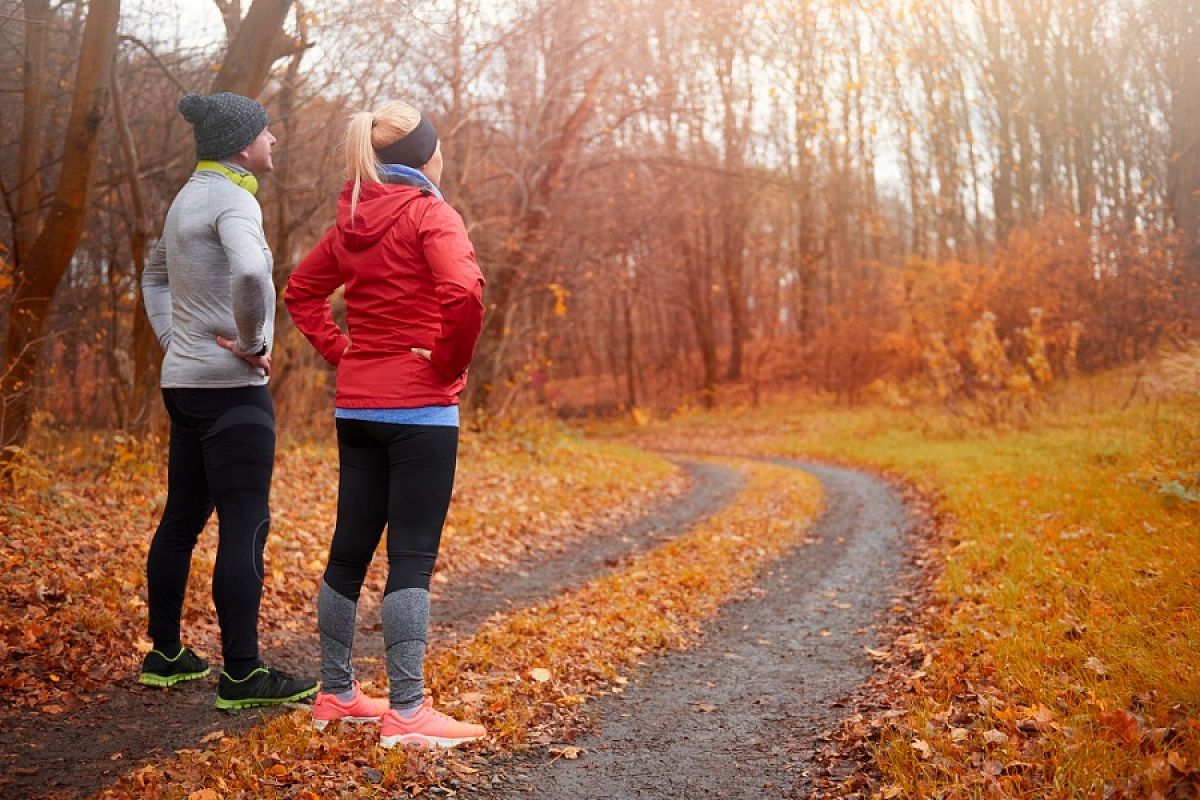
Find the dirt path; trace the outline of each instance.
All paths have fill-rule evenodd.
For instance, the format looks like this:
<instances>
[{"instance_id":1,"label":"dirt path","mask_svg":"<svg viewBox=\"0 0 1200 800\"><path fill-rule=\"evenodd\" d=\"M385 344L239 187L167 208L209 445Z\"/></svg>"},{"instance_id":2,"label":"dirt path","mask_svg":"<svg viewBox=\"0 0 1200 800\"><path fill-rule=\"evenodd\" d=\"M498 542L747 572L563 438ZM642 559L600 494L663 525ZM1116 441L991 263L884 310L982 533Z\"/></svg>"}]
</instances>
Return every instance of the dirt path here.
<instances>
[{"instance_id":1,"label":"dirt path","mask_svg":"<svg viewBox=\"0 0 1200 800\"><path fill-rule=\"evenodd\" d=\"M643 680L600 704L596 734L574 743L587 751L576 760L547 761L542 755L500 763L493 785L493 798L586 798L590 800L648 798L799 798L809 796L818 734L834 726L840 715L834 704L866 679L872 667L863 647L875 645L872 630L893 603L904 574L904 536L909 524L902 504L883 481L853 470L783 461L772 462L807 469L820 479L827 494L827 509L812 534L820 540L796 550L759 579L754 597L728 605L697 648L665 657L650 666Z\"/></svg>"},{"instance_id":2,"label":"dirt path","mask_svg":"<svg viewBox=\"0 0 1200 800\"><path fill-rule=\"evenodd\" d=\"M168 757L178 749L203 747L204 738L220 730L229 735L247 729L271 711L251 711L229 716L212 708L215 678L165 691L136 685L132 676L127 684L112 687L111 700L62 717L32 715L12 720L0 731L0 793L4 798L41 797L71 798L87 795L107 785L137 765ZM445 638L469 636L493 612L536 602L583 581L637 553L688 530L695 522L727 505L745 482L741 473L715 465L681 462L692 483L687 493L655 509L624 530L599 529L560 554L511 565L506 571L454 582L435 591L433 641L446 645ZM316 674L320 654L315 635L263 654L268 663L285 665L302 673ZM357 655L379 657L383 651L375 604L361 608Z\"/></svg>"},{"instance_id":3,"label":"dirt path","mask_svg":"<svg viewBox=\"0 0 1200 800\"><path fill-rule=\"evenodd\" d=\"M453 641L472 636L492 613L533 605L583 582L682 533L699 521L728 505L747 480L743 474L724 466L686 461L676 461L689 477L690 489L686 494L646 515L621 530L609 528L599 530L583 540L570 542L557 552L513 564L503 571L458 578L452 585L432 587L431 641L439 647L453 646ZM360 629L355 642L356 659L382 661L384 653L377 595L364 595L359 608ZM298 641L286 653L286 663L310 665L315 672L319 666L319 650L316 639Z\"/></svg>"},{"instance_id":4,"label":"dirt path","mask_svg":"<svg viewBox=\"0 0 1200 800\"><path fill-rule=\"evenodd\" d=\"M460 582L453 592L434 593L432 625L460 634L472 632L495 610L532 605L596 575L685 532L701 519L711 515L728 505L746 482L745 475L727 467L697 462L678 461L691 480L692 490L670 505L640 519L623 531L608 531L585 542L569 546L551 558L517 566L501 574L488 575L476 580Z\"/></svg>"}]
</instances>

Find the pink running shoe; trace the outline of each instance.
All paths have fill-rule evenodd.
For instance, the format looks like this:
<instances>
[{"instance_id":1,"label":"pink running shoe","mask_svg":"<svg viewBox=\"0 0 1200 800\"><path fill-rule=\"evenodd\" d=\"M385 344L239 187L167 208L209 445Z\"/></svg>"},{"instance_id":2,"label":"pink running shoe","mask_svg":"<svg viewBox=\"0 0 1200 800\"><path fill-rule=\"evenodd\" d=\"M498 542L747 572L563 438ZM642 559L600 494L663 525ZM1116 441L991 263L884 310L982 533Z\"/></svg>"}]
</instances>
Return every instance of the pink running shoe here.
<instances>
[{"instance_id":1,"label":"pink running shoe","mask_svg":"<svg viewBox=\"0 0 1200 800\"><path fill-rule=\"evenodd\" d=\"M382 720L380 742L381 747L389 749L398 744L413 747L429 748L434 747L450 748L466 742L483 738L486 734L485 728L480 725L459 722L444 714L433 709L431 698L427 698L412 718L405 719L395 710L387 711Z\"/></svg>"},{"instance_id":2,"label":"pink running shoe","mask_svg":"<svg viewBox=\"0 0 1200 800\"><path fill-rule=\"evenodd\" d=\"M353 684L355 696L349 703L343 703L333 694L321 692L316 695L313 710L313 726L318 730L324 730L329 723L335 721L343 721L355 723L371 722L379 720L389 709L388 700L371 698L360 691L358 681L354 680Z\"/></svg>"}]
</instances>

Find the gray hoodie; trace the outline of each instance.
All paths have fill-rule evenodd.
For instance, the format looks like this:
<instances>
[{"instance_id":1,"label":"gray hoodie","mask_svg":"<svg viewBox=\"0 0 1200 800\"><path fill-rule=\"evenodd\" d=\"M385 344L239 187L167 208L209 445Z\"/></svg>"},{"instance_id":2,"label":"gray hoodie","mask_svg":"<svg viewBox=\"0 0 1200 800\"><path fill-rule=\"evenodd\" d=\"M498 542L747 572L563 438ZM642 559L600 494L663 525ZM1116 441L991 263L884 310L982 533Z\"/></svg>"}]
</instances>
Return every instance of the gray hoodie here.
<instances>
[{"instance_id":1,"label":"gray hoodie","mask_svg":"<svg viewBox=\"0 0 1200 800\"><path fill-rule=\"evenodd\" d=\"M276 297L272 280L273 260L263 231L261 210L253 195L218 172L197 170L175 198L167 214L162 237L151 254L143 274L142 285L147 315L165 353L160 382L163 388L225 388L267 384L265 373L217 344L217 335L236 340L240 352L255 353L272 343Z\"/></svg>"}]
</instances>

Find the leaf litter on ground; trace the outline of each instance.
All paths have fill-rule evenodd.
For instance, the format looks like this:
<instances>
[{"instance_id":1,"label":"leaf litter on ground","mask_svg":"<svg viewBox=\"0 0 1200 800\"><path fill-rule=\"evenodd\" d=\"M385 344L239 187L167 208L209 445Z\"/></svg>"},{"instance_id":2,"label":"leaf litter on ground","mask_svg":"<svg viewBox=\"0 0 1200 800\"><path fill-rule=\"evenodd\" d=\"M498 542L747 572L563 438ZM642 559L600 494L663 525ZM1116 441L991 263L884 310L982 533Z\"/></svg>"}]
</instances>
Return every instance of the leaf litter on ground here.
<instances>
[{"instance_id":1,"label":"leaf litter on ground","mask_svg":"<svg viewBox=\"0 0 1200 800\"><path fill-rule=\"evenodd\" d=\"M47 474L56 478L0 500L0 675L0 718L7 714L64 715L86 703L103 702L115 688L131 680L150 645L145 636L145 559L165 498L165 443L152 436L143 441L95 435L80 443L63 437L39 442ZM620 444L588 442L551 423L531 423L496 434L463 434L457 483L435 578L443 586L459 574L495 571L512 561L571 546L593 532L637 517L651 504L682 491L687 479L670 462ZM315 602L336 509L337 455L332 440L284 442L277 454L260 631L262 646L268 649L315 632ZM219 634L209 598L216 544L215 517L201 536L193 561L183 622L186 644L208 657L219 655ZM386 577L385 567L377 562L368 574L366 594L379 591Z\"/></svg>"},{"instance_id":2,"label":"leaf litter on ground","mask_svg":"<svg viewBox=\"0 0 1200 800\"><path fill-rule=\"evenodd\" d=\"M751 589L757 571L806 541L806 533L821 507L820 485L808 475L780 467L752 463L749 482L729 506L686 533L579 588L529 608L493 616L476 636L445 651L432 646L427 665L427 682L439 706L454 715L478 719L490 729L486 743L449 752L383 751L376 747L377 729L332 726L323 734L314 733L304 710L274 718L241 736L222 740L218 747L138 769L103 794L108 797L163 797L204 788L218 775L228 792L253 790L261 797L293 797L293 786L320 787L331 794L346 786L367 797L422 794L439 785L458 791L485 779L491 764L504 754L539 747L556 757L573 758L584 754L571 743L588 725L587 702L620 690L649 657L665 650L685 648L702 636L703 626L729 599ZM290 765L290 775L273 780L269 771L276 762ZM378 781L363 782L364 769L378 771Z\"/></svg>"}]
</instances>

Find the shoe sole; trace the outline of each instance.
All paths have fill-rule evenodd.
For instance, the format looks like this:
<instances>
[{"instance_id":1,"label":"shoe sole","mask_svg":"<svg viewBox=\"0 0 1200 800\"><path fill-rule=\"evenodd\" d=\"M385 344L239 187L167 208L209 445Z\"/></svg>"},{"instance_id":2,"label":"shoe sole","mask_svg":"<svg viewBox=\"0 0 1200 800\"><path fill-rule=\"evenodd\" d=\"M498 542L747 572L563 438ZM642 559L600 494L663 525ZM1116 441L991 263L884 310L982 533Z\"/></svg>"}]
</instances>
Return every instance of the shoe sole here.
<instances>
[{"instance_id":1,"label":"shoe sole","mask_svg":"<svg viewBox=\"0 0 1200 800\"><path fill-rule=\"evenodd\" d=\"M346 722L354 724L361 724L377 722L382 718L378 716L347 716L329 720L313 719L313 727L319 731L323 731L330 724L334 722Z\"/></svg>"},{"instance_id":2,"label":"shoe sole","mask_svg":"<svg viewBox=\"0 0 1200 800\"><path fill-rule=\"evenodd\" d=\"M236 700L227 700L218 696L215 702L215 707L220 710L227 711L243 710L249 708L275 706L296 702L314 696L319 688L315 686L311 688L286 697L270 698L248 698Z\"/></svg>"},{"instance_id":3,"label":"shoe sole","mask_svg":"<svg viewBox=\"0 0 1200 800\"><path fill-rule=\"evenodd\" d=\"M379 742L381 748L390 749L398 745L415 749L452 748L462 744L483 739L483 736L458 738L434 737L416 734L406 734L408 735L381 736Z\"/></svg>"},{"instance_id":4,"label":"shoe sole","mask_svg":"<svg viewBox=\"0 0 1200 800\"><path fill-rule=\"evenodd\" d=\"M197 680L211 675L211 667L200 672L188 673L184 673L168 676L164 676L153 673L143 672L139 674L138 682L144 685L163 688L173 686L178 683L186 681Z\"/></svg>"}]
</instances>

